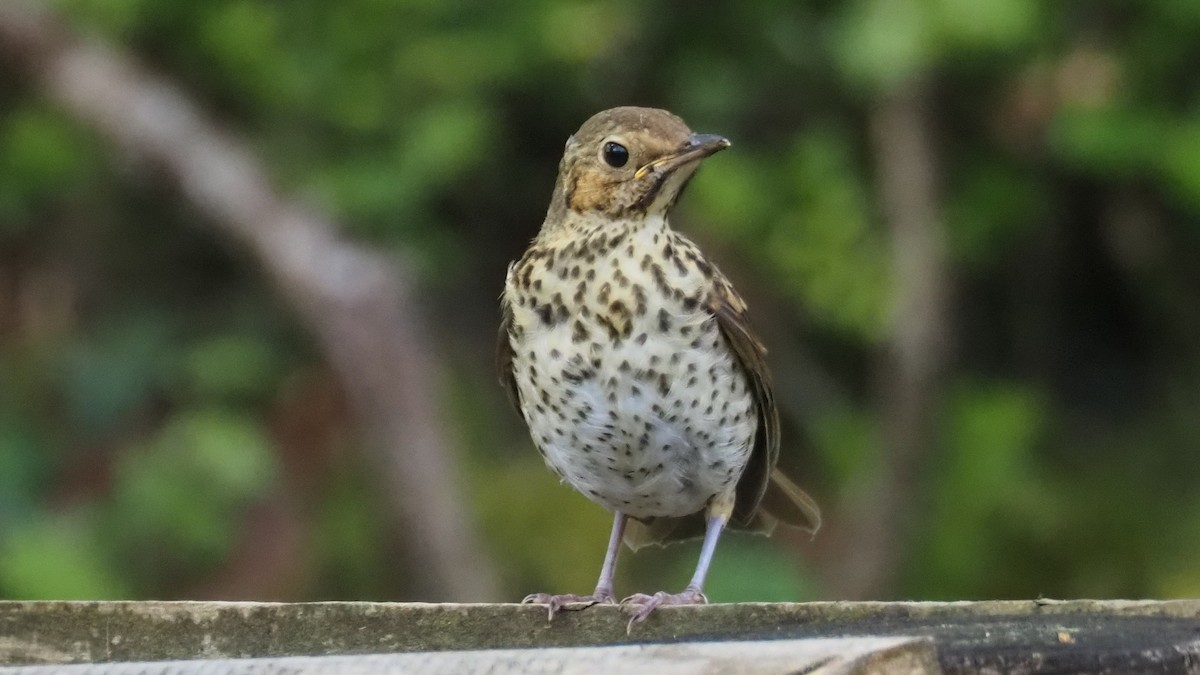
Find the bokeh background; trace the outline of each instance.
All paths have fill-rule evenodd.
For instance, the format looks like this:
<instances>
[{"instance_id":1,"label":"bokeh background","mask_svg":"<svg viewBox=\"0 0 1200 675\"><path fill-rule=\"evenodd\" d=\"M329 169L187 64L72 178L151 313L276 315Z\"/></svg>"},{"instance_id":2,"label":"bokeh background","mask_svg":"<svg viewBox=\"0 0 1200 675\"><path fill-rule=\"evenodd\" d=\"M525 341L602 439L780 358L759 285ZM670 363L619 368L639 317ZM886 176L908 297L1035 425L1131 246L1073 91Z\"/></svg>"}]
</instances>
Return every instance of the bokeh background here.
<instances>
[{"instance_id":1,"label":"bokeh background","mask_svg":"<svg viewBox=\"0 0 1200 675\"><path fill-rule=\"evenodd\" d=\"M817 536L725 537L708 587L713 600L893 599L1200 596L1200 4L1192 0L1103 1L945 0L806 2L307 0L7 0L0 14L0 598L125 598L517 600L529 591L584 592L594 586L610 518L545 470L492 372L498 297L505 270L540 226L565 138L595 111L621 103L669 107L699 131L728 135L734 147L705 163L676 211L673 224L701 243L745 294L770 353L785 427L783 466L823 504L827 526ZM617 593L682 588L699 550L693 543L624 556ZM134 107L137 91L169 95L163 146ZM268 179L262 185L214 161L230 153ZM71 97L110 94L110 116Z\"/></svg>"}]
</instances>

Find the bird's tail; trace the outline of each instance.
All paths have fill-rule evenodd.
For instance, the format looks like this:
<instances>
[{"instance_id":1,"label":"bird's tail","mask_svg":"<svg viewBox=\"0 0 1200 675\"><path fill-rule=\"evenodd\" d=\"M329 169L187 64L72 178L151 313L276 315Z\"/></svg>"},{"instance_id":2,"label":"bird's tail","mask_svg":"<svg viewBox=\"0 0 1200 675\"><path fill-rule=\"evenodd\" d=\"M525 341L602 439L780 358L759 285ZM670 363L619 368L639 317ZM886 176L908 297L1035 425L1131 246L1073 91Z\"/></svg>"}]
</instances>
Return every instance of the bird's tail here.
<instances>
[{"instance_id":1,"label":"bird's tail","mask_svg":"<svg viewBox=\"0 0 1200 675\"><path fill-rule=\"evenodd\" d=\"M772 469L765 494L759 506L759 510L747 529L760 530L770 533L778 522L815 535L821 525L820 509L812 498L777 469Z\"/></svg>"},{"instance_id":2,"label":"bird's tail","mask_svg":"<svg viewBox=\"0 0 1200 675\"><path fill-rule=\"evenodd\" d=\"M821 526L820 510L815 501L776 468L771 472L766 491L757 511L749 521L740 525L731 522L730 528L767 535L771 534L779 523L802 530L814 536ZM661 545L703 537L705 530L704 511L681 518L657 518L646 521L630 520L625 531L624 541L633 551L648 545Z\"/></svg>"}]
</instances>

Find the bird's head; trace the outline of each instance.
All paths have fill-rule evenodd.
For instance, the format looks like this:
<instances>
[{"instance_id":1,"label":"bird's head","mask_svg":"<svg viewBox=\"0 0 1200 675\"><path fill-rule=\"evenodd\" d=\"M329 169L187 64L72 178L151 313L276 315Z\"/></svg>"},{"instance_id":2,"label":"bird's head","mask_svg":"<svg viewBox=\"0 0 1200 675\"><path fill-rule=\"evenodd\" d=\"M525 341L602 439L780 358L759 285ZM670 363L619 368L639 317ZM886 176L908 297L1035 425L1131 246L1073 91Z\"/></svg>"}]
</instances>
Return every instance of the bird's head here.
<instances>
[{"instance_id":1,"label":"bird's head","mask_svg":"<svg viewBox=\"0 0 1200 675\"><path fill-rule=\"evenodd\" d=\"M694 134L680 118L665 110L639 107L618 107L598 113L585 122L577 132L568 139L560 167L552 213L557 209L580 214L617 219L667 213L703 158L730 146L729 140L721 136Z\"/></svg>"}]
</instances>

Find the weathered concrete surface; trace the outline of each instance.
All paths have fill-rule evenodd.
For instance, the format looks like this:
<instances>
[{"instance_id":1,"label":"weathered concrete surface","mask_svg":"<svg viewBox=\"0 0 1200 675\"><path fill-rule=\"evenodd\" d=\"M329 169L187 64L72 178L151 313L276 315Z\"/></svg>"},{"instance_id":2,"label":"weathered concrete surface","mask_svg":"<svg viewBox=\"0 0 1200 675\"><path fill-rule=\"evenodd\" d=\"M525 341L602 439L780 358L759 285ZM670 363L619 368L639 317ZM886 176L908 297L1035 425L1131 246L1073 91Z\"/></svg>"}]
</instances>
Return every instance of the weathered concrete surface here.
<instances>
[{"instance_id":1,"label":"weathered concrete surface","mask_svg":"<svg viewBox=\"0 0 1200 675\"><path fill-rule=\"evenodd\" d=\"M1200 672L1200 601L1086 601L1082 600L937 603L853 603L735 604L664 608L626 636L627 617L619 607L603 606L564 614L547 623L544 606L457 604L319 603L288 604L181 602L158 603L58 602L0 602L0 664L31 664L381 653L506 648L592 646L624 643L913 635L933 638L943 670L968 673L981 669L1030 672L1112 672L1147 671Z\"/></svg>"},{"instance_id":2,"label":"weathered concrete surface","mask_svg":"<svg viewBox=\"0 0 1200 675\"><path fill-rule=\"evenodd\" d=\"M702 673L729 675L768 675L802 673L828 675L920 674L940 672L931 640L908 638L814 638L801 640L714 642L691 642L590 647L428 652L347 656L292 657L228 660L199 660L14 667L10 670L0 666L0 673L19 675L204 675L213 673L254 675L316 673L327 675L354 675L370 673L402 673L406 675L429 675L554 673L562 675L607 675L611 673L644 673L658 675L680 675Z\"/></svg>"}]
</instances>

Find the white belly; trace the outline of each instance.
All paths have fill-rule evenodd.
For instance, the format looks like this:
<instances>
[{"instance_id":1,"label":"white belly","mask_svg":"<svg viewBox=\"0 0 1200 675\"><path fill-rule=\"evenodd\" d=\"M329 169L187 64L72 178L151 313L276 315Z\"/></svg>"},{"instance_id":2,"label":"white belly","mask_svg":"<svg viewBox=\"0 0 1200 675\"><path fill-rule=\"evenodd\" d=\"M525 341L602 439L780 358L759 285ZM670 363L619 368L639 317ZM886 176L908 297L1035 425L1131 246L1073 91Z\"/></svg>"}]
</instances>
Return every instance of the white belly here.
<instances>
[{"instance_id":1,"label":"white belly","mask_svg":"<svg viewBox=\"0 0 1200 675\"><path fill-rule=\"evenodd\" d=\"M597 324L587 341L572 340L574 316L514 343L514 372L533 439L549 466L570 485L606 508L640 518L688 515L702 510L713 496L732 488L745 468L758 423L744 373L736 368L713 319L701 310L674 317L668 335L657 331L656 306L635 321L630 338L613 343Z\"/></svg>"}]
</instances>

